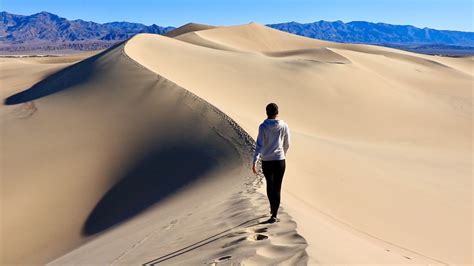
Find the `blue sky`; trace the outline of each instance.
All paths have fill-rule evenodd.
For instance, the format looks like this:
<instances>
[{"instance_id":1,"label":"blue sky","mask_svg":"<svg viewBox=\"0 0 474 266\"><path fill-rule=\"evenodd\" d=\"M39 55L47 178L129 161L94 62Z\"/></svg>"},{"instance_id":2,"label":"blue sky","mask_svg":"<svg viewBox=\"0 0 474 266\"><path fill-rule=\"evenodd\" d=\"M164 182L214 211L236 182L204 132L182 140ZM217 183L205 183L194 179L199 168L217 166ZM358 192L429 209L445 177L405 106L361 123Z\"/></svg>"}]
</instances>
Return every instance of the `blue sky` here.
<instances>
[{"instance_id":1,"label":"blue sky","mask_svg":"<svg viewBox=\"0 0 474 266\"><path fill-rule=\"evenodd\" d=\"M325 0L196 0L176 0L172 1L150 0L0 0L1 10L17 14L28 15L42 11L48 11L70 19L83 19L97 22L126 21L143 23L149 25L154 23L163 26L178 26L190 22L195 22L216 25L223 25L244 24L252 21L264 24L293 21L305 23L323 20L335 21L340 20L345 22L360 20L442 29L474 31L473 26L474 0Z\"/></svg>"}]
</instances>

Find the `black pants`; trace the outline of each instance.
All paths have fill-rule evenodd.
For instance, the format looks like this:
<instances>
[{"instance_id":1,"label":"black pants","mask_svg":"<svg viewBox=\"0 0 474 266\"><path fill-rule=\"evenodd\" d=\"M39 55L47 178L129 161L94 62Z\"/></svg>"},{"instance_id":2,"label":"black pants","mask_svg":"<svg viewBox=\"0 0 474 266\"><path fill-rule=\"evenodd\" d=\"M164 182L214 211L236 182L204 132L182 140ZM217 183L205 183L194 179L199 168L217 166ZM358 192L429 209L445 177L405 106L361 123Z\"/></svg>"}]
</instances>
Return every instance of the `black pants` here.
<instances>
[{"instance_id":1,"label":"black pants","mask_svg":"<svg viewBox=\"0 0 474 266\"><path fill-rule=\"evenodd\" d=\"M285 160L277 160L275 161L262 161L262 167L263 173L265 177L267 185L267 195L270 203L271 211L273 217L277 217L277 213L279 208L281 196L280 196L282 181L284 174L286 166Z\"/></svg>"}]
</instances>

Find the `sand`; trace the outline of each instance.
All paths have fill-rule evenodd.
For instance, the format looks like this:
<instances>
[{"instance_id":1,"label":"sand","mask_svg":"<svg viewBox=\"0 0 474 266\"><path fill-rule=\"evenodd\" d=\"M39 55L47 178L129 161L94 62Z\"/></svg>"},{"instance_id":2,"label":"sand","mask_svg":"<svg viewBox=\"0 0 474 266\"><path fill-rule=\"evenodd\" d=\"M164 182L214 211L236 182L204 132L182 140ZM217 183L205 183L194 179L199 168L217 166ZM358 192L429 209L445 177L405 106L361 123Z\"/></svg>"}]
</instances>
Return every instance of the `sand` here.
<instances>
[{"instance_id":1,"label":"sand","mask_svg":"<svg viewBox=\"0 0 474 266\"><path fill-rule=\"evenodd\" d=\"M164 34L164 36L171 37L173 38L190 32L195 32L199 31L204 30L215 28L215 26L202 24L196 23L189 23L175 29Z\"/></svg>"},{"instance_id":2,"label":"sand","mask_svg":"<svg viewBox=\"0 0 474 266\"><path fill-rule=\"evenodd\" d=\"M228 27L185 26L170 37L147 34L137 35L127 42L56 73L27 90L5 100L14 111L2 113L2 238L4 263L99 264L215 264L241 262L245 264L452 264L472 264L472 58L447 58L423 55L376 46L334 43L300 37L253 23L245 25ZM265 117L264 108L270 101L280 105L281 116L290 126L292 139L283 186L281 222L271 225L258 223L269 215L261 176L251 175L249 162L258 126ZM27 84L16 78L9 81L18 90ZM51 73L65 66L57 66L42 73ZM40 73L28 82L43 78Z\"/></svg>"},{"instance_id":3,"label":"sand","mask_svg":"<svg viewBox=\"0 0 474 266\"><path fill-rule=\"evenodd\" d=\"M298 223L298 229L307 240L309 257L321 263L427 263L468 263L472 261L472 178L471 174L472 110L472 58L443 58L416 54L377 46L331 43L295 36L252 23L247 25L217 28L192 33L200 39L216 45L198 45L194 42L188 43L179 35L181 42L160 36L138 35L126 44L125 51L139 63L212 103L231 117L255 138L258 125L264 118L264 106L269 102L279 103L282 117L293 131L293 143L288 156L288 170L283 183L284 199L293 198L292 204L285 204ZM354 243L349 254L332 249L323 249L329 240L322 239L313 222L304 222L311 217L303 213L325 216L342 227L348 227L367 242L376 243L379 247L379 255L362 255L365 249ZM300 218L296 210L305 205ZM341 239L340 245L349 245ZM215 49L222 45L227 49Z\"/></svg>"},{"instance_id":4,"label":"sand","mask_svg":"<svg viewBox=\"0 0 474 266\"><path fill-rule=\"evenodd\" d=\"M2 264L111 264L153 264L158 262L192 264L234 261L266 263L306 263L305 239L296 233L296 223L283 211L281 223L274 225L258 224L269 217L266 197L256 191L260 179L250 173L250 162L253 140L233 120L211 105L188 91L142 67L123 53L124 44L80 62L49 76L29 89L7 98L6 104L17 109L4 115L2 122L2 242L9 244L3 246ZM286 252L279 252L283 246Z\"/></svg>"}]
</instances>

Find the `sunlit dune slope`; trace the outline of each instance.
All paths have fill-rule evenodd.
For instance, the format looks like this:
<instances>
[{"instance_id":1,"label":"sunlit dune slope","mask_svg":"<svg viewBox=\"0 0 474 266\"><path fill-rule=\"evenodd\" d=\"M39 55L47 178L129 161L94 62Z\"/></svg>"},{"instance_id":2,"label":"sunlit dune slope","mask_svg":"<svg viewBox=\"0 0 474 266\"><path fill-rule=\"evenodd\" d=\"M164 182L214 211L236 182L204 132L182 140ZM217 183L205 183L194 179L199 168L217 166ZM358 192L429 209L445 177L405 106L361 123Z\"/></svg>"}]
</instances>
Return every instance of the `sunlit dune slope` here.
<instances>
[{"instance_id":1,"label":"sunlit dune slope","mask_svg":"<svg viewBox=\"0 0 474 266\"><path fill-rule=\"evenodd\" d=\"M205 99L216 106L239 123L245 130L255 137L259 123L264 119L264 106L272 101L279 104L282 118L289 124L292 131L292 144L288 156L288 167L283 186L284 195L291 196L308 206L307 213L322 213L350 227L364 236L418 255L428 262L461 263L472 262L472 159L472 58L444 58L422 55L376 46L332 43L300 37L252 23L244 26L223 27L186 33L175 39L156 35L140 34L131 39L125 46L125 52L138 63ZM349 261L343 257L335 257L330 251L311 249L319 239L311 228L302 226L300 230L309 242L309 254L320 261L332 263L378 263L368 258L358 261Z\"/></svg>"}]
</instances>

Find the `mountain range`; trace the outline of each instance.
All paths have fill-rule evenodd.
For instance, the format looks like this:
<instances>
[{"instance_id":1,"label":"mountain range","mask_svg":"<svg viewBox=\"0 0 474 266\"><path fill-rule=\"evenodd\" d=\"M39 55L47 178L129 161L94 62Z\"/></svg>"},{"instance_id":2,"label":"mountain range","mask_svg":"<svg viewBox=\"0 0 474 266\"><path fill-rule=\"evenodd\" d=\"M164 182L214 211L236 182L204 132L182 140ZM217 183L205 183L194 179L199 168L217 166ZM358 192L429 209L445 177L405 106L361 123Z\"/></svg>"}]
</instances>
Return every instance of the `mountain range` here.
<instances>
[{"instance_id":1,"label":"mountain range","mask_svg":"<svg viewBox=\"0 0 474 266\"><path fill-rule=\"evenodd\" d=\"M123 22L99 23L81 20L69 20L48 12L42 12L28 16L12 14L4 11L0 13L0 52L48 51L57 50L93 50L107 48L118 42L129 38L139 33L146 33L163 34L175 28L173 27L162 27L154 24L149 26L138 23Z\"/></svg>"},{"instance_id":2,"label":"mountain range","mask_svg":"<svg viewBox=\"0 0 474 266\"><path fill-rule=\"evenodd\" d=\"M138 33L145 33L164 34L176 28L171 26L163 27L155 24L148 26L140 23L122 22L99 23L81 20L70 20L48 12L42 12L28 16L12 14L4 11L0 13L0 53L14 53L32 51L96 50L106 48L120 41L125 40ZM393 25L384 23L374 23L362 21L357 21L345 23L341 21L330 22L325 21L304 24L293 22L266 25L272 28L307 37L338 42L363 43L381 45L400 48L415 49L435 47L448 48L452 50L465 50L474 53L474 32L469 32L438 30L427 28L422 29L412 26Z\"/></svg>"},{"instance_id":3,"label":"mountain range","mask_svg":"<svg viewBox=\"0 0 474 266\"><path fill-rule=\"evenodd\" d=\"M49 41L53 42L72 41L97 40L113 41L126 39L138 33L151 33L162 34L175 28L173 27L163 27L156 25L147 26L139 23L121 22L114 22L102 24L83 20L68 20L57 15L46 12L41 12L30 16L16 15L5 12L0 12L0 41L16 43L21 43L35 41Z\"/></svg>"},{"instance_id":4,"label":"mountain range","mask_svg":"<svg viewBox=\"0 0 474 266\"><path fill-rule=\"evenodd\" d=\"M427 28L423 29L408 25L395 25L383 23L373 23L362 21L356 21L345 23L341 21L330 22L326 21L321 21L317 22L303 24L294 22L266 25L273 28L302 36L319 39L337 42L360 43L375 44L408 45L442 45L469 46L474 47L474 32L449 31L445 30L438 30Z\"/></svg>"}]
</instances>

